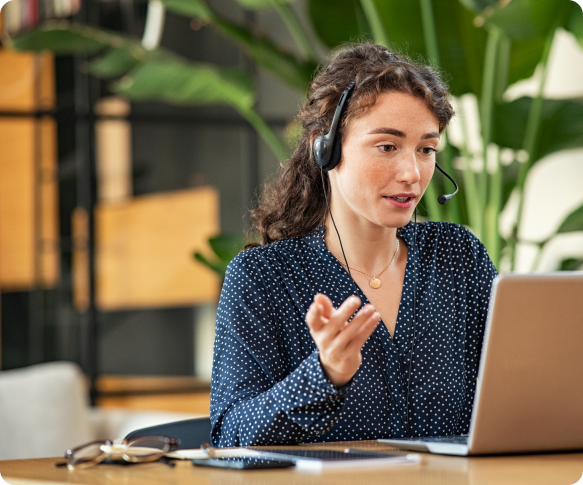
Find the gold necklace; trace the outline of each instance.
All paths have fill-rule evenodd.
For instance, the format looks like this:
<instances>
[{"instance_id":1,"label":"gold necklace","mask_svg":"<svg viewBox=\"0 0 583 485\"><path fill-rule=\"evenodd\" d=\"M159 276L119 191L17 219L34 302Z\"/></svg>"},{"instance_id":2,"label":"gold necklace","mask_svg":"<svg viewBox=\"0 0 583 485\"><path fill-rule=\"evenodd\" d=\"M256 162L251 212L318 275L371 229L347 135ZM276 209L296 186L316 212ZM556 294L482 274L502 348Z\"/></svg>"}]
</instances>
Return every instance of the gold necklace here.
<instances>
[{"instance_id":1,"label":"gold necklace","mask_svg":"<svg viewBox=\"0 0 583 485\"><path fill-rule=\"evenodd\" d=\"M390 267L393 261L399 250L399 241L397 238L397 246L395 251L387 267L381 271L378 275L374 276L362 271L355 268L351 268L344 264L339 261L341 265L348 268L353 270L364 274L372 278L369 282L369 284L373 289L377 289L381 287L381 282L378 278Z\"/></svg>"}]
</instances>

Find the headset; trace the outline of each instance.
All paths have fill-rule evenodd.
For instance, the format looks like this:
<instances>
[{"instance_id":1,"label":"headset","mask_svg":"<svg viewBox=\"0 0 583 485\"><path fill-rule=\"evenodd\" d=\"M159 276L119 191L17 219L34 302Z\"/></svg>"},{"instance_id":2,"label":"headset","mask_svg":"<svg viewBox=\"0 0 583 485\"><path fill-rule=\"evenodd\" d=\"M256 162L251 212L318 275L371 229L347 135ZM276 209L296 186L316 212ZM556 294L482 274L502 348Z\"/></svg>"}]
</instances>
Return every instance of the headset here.
<instances>
[{"instance_id":1,"label":"headset","mask_svg":"<svg viewBox=\"0 0 583 485\"><path fill-rule=\"evenodd\" d=\"M341 160L341 143L336 137L338 125L346 103L355 88L356 80L352 80L341 95L332 120L329 133L315 137L312 147L312 152L315 162L322 171L327 172L335 168ZM453 193L439 195L438 202L443 205L449 201L453 196L457 194L459 189L458 185L450 175L449 175L436 163L436 168L454 184L455 190Z\"/></svg>"},{"instance_id":2,"label":"headset","mask_svg":"<svg viewBox=\"0 0 583 485\"><path fill-rule=\"evenodd\" d=\"M343 247L342 242L331 211L327 196L323 172L328 172L337 166L341 158L341 142L336 135L339 122L345 105L355 88L356 80L352 80L341 95L332 120L329 133L315 137L312 147L312 153L315 161L320 170L326 204L337 235L348 272L354 284L358 286L352 276ZM413 301L413 333L406 398L406 420L402 415L400 409L395 400L381 361L378 352L378 347L383 345L375 340L375 357L382 373L389 396L408 437L412 437L409 427L409 392L417 323L416 310L417 267L416 265ZM443 205L456 195L459 189L457 183L436 163L436 168L454 184L455 189L453 193L439 195L438 202ZM417 210L415 207L415 226L414 244L417 251ZM415 260L417 266L417 258Z\"/></svg>"}]
</instances>

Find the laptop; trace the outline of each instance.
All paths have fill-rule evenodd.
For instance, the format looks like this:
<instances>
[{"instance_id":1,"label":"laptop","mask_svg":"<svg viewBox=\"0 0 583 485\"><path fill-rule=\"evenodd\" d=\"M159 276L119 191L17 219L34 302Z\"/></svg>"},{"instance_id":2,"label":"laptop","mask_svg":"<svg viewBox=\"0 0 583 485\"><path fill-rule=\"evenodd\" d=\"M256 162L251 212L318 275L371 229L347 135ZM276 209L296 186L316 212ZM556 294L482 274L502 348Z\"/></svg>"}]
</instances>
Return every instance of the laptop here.
<instances>
[{"instance_id":1,"label":"laptop","mask_svg":"<svg viewBox=\"0 0 583 485\"><path fill-rule=\"evenodd\" d=\"M583 449L583 271L537 274L511 274L499 276L494 280L479 370L469 435L457 436L402 439L384 439L378 440L401 449L453 455L476 455L542 452Z\"/></svg>"}]
</instances>

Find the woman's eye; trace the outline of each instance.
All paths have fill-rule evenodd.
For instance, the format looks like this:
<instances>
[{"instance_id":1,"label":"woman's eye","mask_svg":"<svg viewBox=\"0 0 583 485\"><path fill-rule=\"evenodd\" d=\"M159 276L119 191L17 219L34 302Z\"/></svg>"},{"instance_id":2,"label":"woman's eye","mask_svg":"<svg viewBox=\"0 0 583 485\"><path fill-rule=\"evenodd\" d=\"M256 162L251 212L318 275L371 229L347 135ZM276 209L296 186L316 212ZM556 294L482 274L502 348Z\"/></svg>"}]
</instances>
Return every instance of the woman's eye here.
<instances>
[{"instance_id":1,"label":"woman's eye","mask_svg":"<svg viewBox=\"0 0 583 485\"><path fill-rule=\"evenodd\" d=\"M396 148L395 147L394 145L382 145L378 146L381 151L386 152L392 151Z\"/></svg>"},{"instance_id":2,"label":"woman's eye","mask_svg":"<svg viewBox=\"0 0 583 485\"><path fill-rule=\"evenodd\" d=\"M426 147L422 148L423 155L430 155L433 153L437 153L437 151L435 148L431 147Z\"/></svg>"}]
</instances>

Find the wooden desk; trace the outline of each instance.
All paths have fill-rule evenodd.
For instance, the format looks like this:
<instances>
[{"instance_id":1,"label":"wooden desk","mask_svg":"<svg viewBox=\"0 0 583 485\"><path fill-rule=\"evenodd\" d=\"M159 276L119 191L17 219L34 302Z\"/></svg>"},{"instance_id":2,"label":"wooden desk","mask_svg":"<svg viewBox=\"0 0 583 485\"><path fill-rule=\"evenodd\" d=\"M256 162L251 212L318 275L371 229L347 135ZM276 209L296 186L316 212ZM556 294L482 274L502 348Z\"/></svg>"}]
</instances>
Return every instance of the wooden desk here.
<instances>
[{"instance_id":1,"label":"wooden desk","mask_svg":"<svg viewBox=\"0 0 583 485\"><path fill-rule=\"evenodd\" d=\"M0 475L11 485L43 485L71 483L89 485L151 485L155 484L174 485L382 485L463 485L543 485L570 485L576 483L583 473L583 453L567 453L563 454L465 458L422 454L421 465L341 470L329 470L322 472L300 472L292 469L247 471L225 470L195 467L188 461L177 462L176 468L157 463L122 466L118 465L102 465L79 471L69 471L65 468L57 468L53 466L59 459L45 459L0 461ZM327 445L327 448L336 447L341 449L347 447L381 451L392 451L389 447L373 442L352 442ZM307 445L321 448L323 445Z\"/></svg>"}]
</instances>

